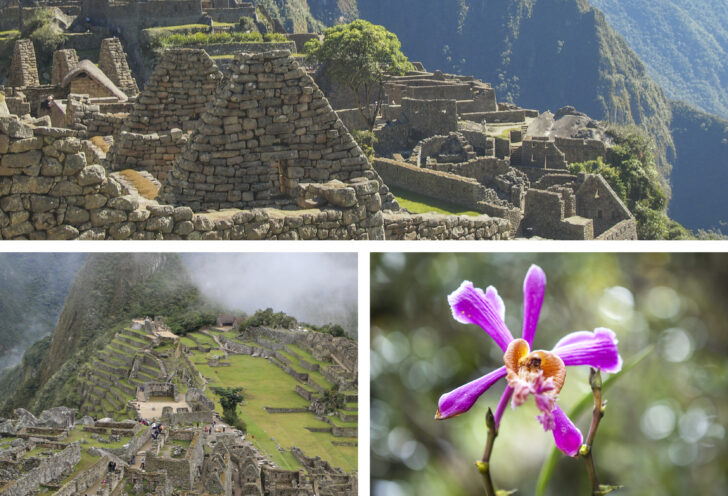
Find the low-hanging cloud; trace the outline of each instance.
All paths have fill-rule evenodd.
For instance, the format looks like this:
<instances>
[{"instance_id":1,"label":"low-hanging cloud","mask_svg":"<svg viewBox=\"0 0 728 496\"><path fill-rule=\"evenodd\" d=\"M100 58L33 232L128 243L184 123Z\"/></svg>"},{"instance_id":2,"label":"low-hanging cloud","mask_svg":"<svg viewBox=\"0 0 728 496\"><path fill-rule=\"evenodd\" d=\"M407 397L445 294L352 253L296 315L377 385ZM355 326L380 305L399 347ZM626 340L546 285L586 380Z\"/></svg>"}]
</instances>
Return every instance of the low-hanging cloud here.
<instances>
[{"instance_id":1,"label":"low-hanging cloud","mask_svg":"<svg viewBox=\"0 0 728 496\"><path fill-rule=\"evenodd\" d=\"M239 310L250 314L259 309L271 308L291 315L301 321L319 325L331 322L340 324L352 335L357 336L357 254L342 253L218 253L214 254L184 254L183 258L194 282L208 298L232 310Z\"/></svg>"}]
</instances>

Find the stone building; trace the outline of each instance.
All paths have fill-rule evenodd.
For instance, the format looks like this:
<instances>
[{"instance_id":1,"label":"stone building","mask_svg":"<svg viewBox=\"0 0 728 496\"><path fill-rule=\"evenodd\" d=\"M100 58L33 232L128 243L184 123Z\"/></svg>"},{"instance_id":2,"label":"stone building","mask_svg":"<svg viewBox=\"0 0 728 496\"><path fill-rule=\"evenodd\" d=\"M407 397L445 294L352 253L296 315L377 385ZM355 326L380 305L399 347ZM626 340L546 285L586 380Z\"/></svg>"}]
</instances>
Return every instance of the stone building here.
<instances>
[{"instance_id":1,"label":"stone building","mask_svg":"<svg viewBox=\"0 0 728 496\"><path fill-rule=\"evenodd\" d=\"M125 102L128 98L126 94L119 89L106 75L106 74L89 60L81 60L76 66L67 73L61 82L60 86L69 90L69 93L87 95L92 98L115 98L120 102Z\"/></svg>"}]
</instances>

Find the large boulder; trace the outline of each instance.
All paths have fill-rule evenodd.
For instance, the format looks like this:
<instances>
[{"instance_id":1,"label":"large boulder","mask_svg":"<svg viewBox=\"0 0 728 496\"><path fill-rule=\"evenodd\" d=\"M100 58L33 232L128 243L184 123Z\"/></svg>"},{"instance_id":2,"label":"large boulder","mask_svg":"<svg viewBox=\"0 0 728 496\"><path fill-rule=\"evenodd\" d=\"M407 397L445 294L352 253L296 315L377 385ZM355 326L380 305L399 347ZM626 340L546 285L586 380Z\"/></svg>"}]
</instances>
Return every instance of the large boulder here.
<instances>
[{"instance_id":1,"label":"large boulder","mask_svg":"<svg viewBox=\"0 0 728 496\"><path fill-rule=\"evenodd\" d=\"M60 407L55 407L51 409L43 411L38 419L39 425L43 427L68 429L74 427L76 415L76 410L62 406Z\"/></svg>"},{"instance_id":2,"label":"large boulder","mask_svg":"<svg viewBox=\"0 0 728 496\"><path fill-rule=\"evenodd\" d=\"M15 426L11 420L5 420L4 422L0 423L0 433L5 434L9 434L7 435L14 436L17 432L17 430Z\"/></svg>"},{"instance_id":3,"label":"large boulder","mask_svg":"<svg viewBox=\"0 0 728 496\"><path fill-rule=\"evenodd\" d=\"M33 414L23 408L19 408L14 411L14 413L17 419L16 426L19 429L23 427L37 427L39 423L37 418Z\"/></svg>"}]
</instances>

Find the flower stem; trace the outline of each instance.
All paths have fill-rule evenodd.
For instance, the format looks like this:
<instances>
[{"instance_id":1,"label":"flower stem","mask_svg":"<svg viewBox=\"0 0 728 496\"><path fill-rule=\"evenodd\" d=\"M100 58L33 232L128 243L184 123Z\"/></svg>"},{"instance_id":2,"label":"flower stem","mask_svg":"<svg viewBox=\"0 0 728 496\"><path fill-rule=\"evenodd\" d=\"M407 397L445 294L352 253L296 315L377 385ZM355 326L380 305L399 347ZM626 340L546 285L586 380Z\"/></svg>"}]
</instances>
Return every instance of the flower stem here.
<instances>
[{"instance_id":1,"label":"flower stem","mask_svg":"<svg viewBox=\"0 0 728 496\"><path fill-rule=\"evenodd\" d=\"M603 417L605 404L602 399L602 383L599 369L590 369L590 383L594 399L594 406L592 420L585 444L582 448L583 455L586 461L587 470L591 484L592 491L592 495L598 495L602 493L598 480L597 472L593 456L592 448L595 435L601 419Z\"/></svg>"},{"instance_id":2,"label":"flower stem","mask_svg":"<svg viewBox=\"0 0 728 496\"><path fill-rule=\"evenodd\" d=\"M498 431L493 414L489 407L486 414L486 424L488 428L488 434L485 448L482 460L476 463L476 465L483 478L485 486L485 492L487 496L496 496L496 492L490 474L490 458L496 436L497 438Z\"/></svg>"}]
</instances>

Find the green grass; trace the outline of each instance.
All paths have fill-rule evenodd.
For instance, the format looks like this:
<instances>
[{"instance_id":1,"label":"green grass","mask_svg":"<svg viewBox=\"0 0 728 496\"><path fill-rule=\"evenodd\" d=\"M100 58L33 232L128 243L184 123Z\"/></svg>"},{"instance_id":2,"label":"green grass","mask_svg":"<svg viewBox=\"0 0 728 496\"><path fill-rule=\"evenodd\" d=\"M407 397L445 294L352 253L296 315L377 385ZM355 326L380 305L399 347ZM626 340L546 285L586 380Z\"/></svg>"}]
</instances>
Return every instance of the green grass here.
<instances>
[{"instance_id":1,"label":"green grass","mask_svg":"<svg viewBox=\"0 0 728 496\"><path fill-rule=\"evenodd\" d=\"M407 191L403 189L391 187L390 189L393 194L402 208L406 208L409 212L418 214L432 212L450 215L465 215L474 217L484 215L481 213L463 209L462 207L446 202L428 197L424 195Z\"/></svg>"},{"instance_id":2,"label":"green grass","mask_svg":"<svg viewBox=\"0 0 728 496\"><path fill-rule=\"evenodd\" d=\"M491 134L489 134L490 136L499 137L505 139L509 139L510 137L510 132L513 130L520 130L521 126L519 125L517 126L509 126L503 129L498 133L497 131Z\"/></svg>"},{"instance_id":3,"label":"green grass","mask_svg":"<svg viewBox=\"0 0 728 496\"><path fill-rule=\"evenodd\" d=\"M293 344L285 345L306 361L313 364L318 364L324 368L332 364L330 363L317 360L309 352L298 346Z\"/></svg>"},{"instance_id":4,"label":"green grass","mask_svg":"<svg viewBox=\"0 0 728 496\"><path fill-rule=\"evenodd\" d=\"M201 345L205 345L210 346L214 348L219 348L216 342L211 337L201 333L196 332L188 335L189 336L196 341Z\"/></svg>"},{"instance_id":5,"label":"green grass","mask_svg":"<svg viewBox=\"0 0 728 496\"><path fill-rule=\"evenodd\" d=\"M8 40L16 38L20 36L20 31L16 30L10 30L6 31L0 31L0 40Z\"/></svg>"},{"instance_id":6,"label":"green grass","mask_svg":"<svg viewBox=\"0 0 728 496\"><path fill-rule=\"evenodd\" d=\"M206 365L196 365L202 374L213 382L209 386L243 387L244 404L239 409L241 418L246 422L249 434L255 436L254 442L278 464L285 469L297 469L298 465L290 454L281 454L276 447L277 443L287 450L292 446L300 447L307 456L318 456L347 471L357 470L357 447L334 446L330 442L337 439L330 434L309 432L303 427L328 427L326 423L318 420L311 413L279 414L268 414L262 407L306 408L309 404L294 391L297 381L267 360L246 355L229 356L231 367L212 368ZM223 413L218 398L214 396L217 411Z\"/></svg>"}]
</instances>

